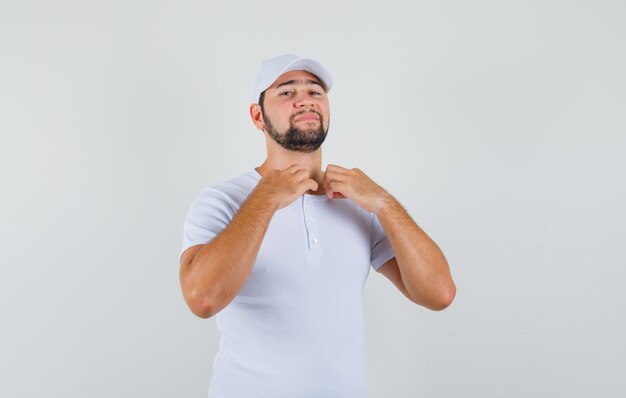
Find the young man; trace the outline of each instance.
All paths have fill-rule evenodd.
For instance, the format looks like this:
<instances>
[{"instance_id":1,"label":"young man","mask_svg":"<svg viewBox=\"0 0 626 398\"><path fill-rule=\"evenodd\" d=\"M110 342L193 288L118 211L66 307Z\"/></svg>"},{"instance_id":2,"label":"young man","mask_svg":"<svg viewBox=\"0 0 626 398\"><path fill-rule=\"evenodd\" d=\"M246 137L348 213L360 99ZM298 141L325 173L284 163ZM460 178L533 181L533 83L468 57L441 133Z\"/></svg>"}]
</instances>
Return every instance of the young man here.
<instances>
[{"instance_id":1,"label":"young man","mask_svg":"<svg viewBox=\"0 0 626 398\"><path fill-rule=\"evenodd\" d=\"M366 397L362 303L363 288L370 266L387 277L410 301L434 310L444 309L452 302L456 291L444 256L438 247L416 224L396 200L358 168L350 169L330 164L322 171L321 146L327 134L330 114L328 96L333 82L329 73L318 61L289 54L269 59L262 64L257 80L250 112L254 125L266 135L267 158L262 165L240 176L205 189L193 203L186 218L181 259L180 279L185 300L193 313L202 318L216 316L221 343L214 362L209 397L326 397Z\"/></svg>"}]
</instances>

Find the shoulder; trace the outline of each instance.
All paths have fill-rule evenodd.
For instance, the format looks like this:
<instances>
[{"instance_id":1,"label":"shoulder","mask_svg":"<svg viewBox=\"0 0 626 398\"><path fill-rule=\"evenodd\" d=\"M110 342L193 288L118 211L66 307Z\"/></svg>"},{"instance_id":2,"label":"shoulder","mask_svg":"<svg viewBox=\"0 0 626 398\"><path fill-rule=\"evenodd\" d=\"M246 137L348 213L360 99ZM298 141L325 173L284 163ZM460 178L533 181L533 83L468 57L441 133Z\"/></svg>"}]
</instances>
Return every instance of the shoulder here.
<instances>
[{"instance_id":1,"label":"shoulder","mask_svg":"<svg viewBox=\"0 0 626 398\"><path fill-rule=\"evenodd\" d=\"M221 181L215 184L208 186L201 190L192 202L188 211L188 217L195 218L218 213L223 215L228 218L233 216L257 184L259 179L253 172L247 172L235 177Z\"/></svg>"}]
</instances>

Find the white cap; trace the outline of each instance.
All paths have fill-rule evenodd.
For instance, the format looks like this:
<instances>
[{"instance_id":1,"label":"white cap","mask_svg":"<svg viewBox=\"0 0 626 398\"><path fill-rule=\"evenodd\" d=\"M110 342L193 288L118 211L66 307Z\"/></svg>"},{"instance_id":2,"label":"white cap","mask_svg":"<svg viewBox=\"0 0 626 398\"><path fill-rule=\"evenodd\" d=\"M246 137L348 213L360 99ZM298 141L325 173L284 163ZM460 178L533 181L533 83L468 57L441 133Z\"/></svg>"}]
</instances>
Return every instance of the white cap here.
<instances>
[{"instance_id":1,"label":"white cap","mask_svg":"<svg viewBox=\"0 0 626 398\"><path fill-rule=\"evenodd\" d=\"M286 54L266 60L262 64L254 87L252 103L258 103L260 94L275 82L278 77L287 72L297 70L303 70L313 74L322 80L322 84L325 86L326 92L329 92L332 86L332 78L328 70L319 62L311 58L306 58L291 54Z\"/></svg>"}]
</instances>

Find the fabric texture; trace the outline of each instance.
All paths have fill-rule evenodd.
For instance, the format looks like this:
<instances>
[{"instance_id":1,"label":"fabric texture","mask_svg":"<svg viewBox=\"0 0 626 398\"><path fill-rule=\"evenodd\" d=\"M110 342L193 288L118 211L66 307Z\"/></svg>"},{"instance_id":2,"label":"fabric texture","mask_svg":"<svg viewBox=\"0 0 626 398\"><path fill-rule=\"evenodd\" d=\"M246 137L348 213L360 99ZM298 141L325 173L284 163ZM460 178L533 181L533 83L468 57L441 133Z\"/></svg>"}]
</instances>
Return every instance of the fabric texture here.
<instances>
[{"instance_id":1,"label":"fabric texture","mask_svg":"<svg viewBox=\"0 0 626 398\"><path fill-rule=\"evenodd\" d=\"M232 302L215 316L220 338L219 348L213 363L213 372L209 389L209 398L260 397L282 398L335 397L365 398L367 394L364 354L364 328L362 302L364 285L371 267L376 270L395 255L383 229L375 215L360 208L350 199L330 199L326 196L305 194L274 214L265 235L252 270L244 285ZM261 178L256 169L232 179L204 189L190 207L185 220L181 253L191 246L208 243L226 227ZM233 253L233 262L237 261L236 253Z\"/></svg>"}]
</instances>

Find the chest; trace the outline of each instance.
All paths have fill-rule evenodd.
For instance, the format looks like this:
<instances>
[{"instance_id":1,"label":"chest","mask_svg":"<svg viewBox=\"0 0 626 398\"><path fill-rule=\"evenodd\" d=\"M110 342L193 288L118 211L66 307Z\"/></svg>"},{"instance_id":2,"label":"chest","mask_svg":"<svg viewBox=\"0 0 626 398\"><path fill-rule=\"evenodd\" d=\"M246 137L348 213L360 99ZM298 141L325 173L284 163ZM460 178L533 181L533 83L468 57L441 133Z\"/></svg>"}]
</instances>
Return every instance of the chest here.
<instances>
[{"instance_id":1,"label":"chest","mask_svg":"<svg viewBox=\"0 0 626 398\"><path fill-rule=\"evenodd\" d=\"M369 271L371 250L370 238L371 214L361 210L346 199L331 200L324 197L310 198L302 196L290 205L276 212L269 225L260 248L254 266L240 294L258 297L268 295L300 296L309 291L320 291L331 292L335 289L343 291L352 290L357 294L362 288Z\"/></svg>"}]
</instances>

